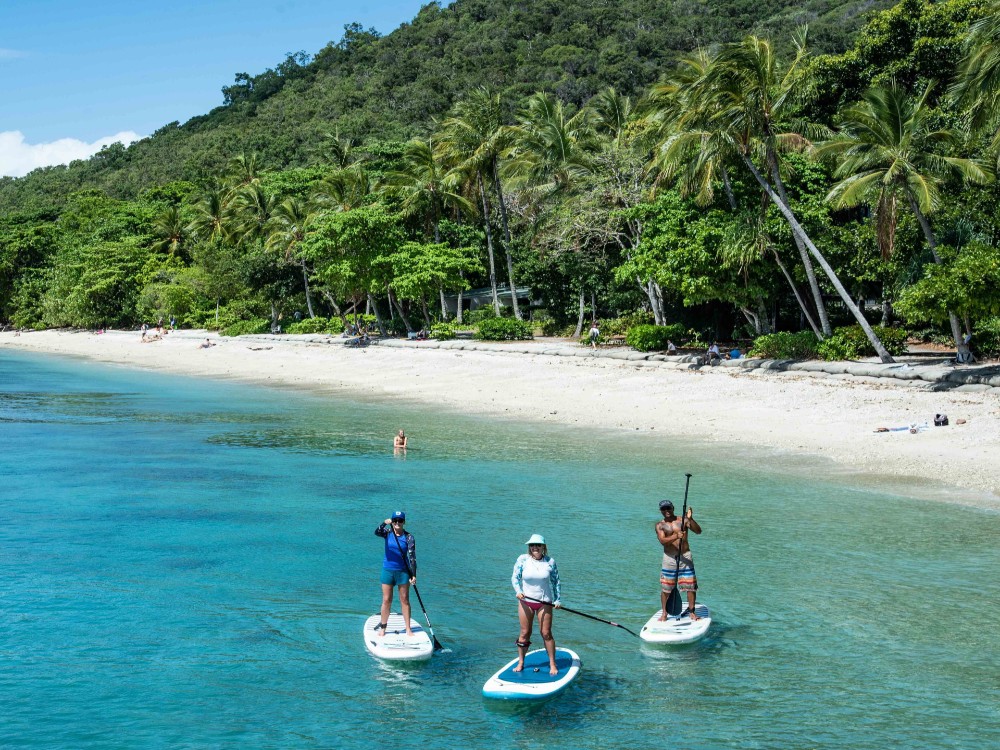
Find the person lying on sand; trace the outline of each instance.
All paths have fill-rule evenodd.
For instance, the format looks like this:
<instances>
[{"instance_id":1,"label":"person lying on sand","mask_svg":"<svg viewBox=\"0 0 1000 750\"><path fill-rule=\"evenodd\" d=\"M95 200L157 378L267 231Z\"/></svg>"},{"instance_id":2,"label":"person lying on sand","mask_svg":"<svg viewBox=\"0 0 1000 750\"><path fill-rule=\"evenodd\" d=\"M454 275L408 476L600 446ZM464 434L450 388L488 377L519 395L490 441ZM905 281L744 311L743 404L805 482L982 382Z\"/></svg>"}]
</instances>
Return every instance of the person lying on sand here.
<instances>
[{"instance_id":1,"label":"person lying on sand","mask_svg":"<svg viewBox=\"0 0 1000 750\"><path fill-rule=\"evenodd\" d=\"M215 346L216 344L209 339L206 339L203 343L199 344L198 348L205 349Z\"/></svg>"}]
</instances>

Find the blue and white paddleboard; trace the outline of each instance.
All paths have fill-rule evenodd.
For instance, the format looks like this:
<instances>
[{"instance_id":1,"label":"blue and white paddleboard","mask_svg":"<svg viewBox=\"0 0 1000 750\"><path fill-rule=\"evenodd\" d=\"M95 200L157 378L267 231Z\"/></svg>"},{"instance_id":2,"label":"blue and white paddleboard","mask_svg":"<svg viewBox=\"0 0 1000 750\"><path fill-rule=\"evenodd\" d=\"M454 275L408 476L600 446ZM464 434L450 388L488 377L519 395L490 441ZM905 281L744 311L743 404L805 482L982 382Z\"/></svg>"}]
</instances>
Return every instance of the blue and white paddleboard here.
<instances>
[{"instance_id":1,"label":"blue and white paddleboard","mask_svg":"<svg viewBox=\"0 0 1000 750\"><path fill-rule=\"evenodd\" d=\"M388 619L385 635L381 635L375 628L380 623L380 615L376 614L368 618L365 623L363 633L365 645L371 654L379 658L387 660L425 660L431 658L433 651L433 644L427 633L416 620L410 618L412 637L405 633L405 622L401 614L391 613Z\"/></svg>"},{"instance_id":2,"label":"blue and white paddleboard","mask_svg":"<svg viewBox=\"0 0 1000 750\"><path fill-rule=\"evenodd\" d=\"M699 620L693 620L688 616L686 605L684 611L678 616L669 616L666 621L659 621L663 610L657 610L640 631L640 638L648 643L671 645L680 645L694 642L705 636L712 622L710 610L706 605L699 603L694 607Z\"/></svg>"},{"instance_id":3,"label":"blue and white paddleboard","mask_svg":"<svg viewBox=\"0 0 1000 750\"><path fill-rule=\"evenodd\" d=\"M558 671L557 675L549 675L550 669L548 655L544 649L537 649L526 654L524 669L520 672L513 672L518 660L514 659L486 681L483 688L483 697L508 700L540 700L554 696L562 692L578 676L581 665L580 657L572 650L556 647L556 664Z\"/></svg>"}]
</instances>

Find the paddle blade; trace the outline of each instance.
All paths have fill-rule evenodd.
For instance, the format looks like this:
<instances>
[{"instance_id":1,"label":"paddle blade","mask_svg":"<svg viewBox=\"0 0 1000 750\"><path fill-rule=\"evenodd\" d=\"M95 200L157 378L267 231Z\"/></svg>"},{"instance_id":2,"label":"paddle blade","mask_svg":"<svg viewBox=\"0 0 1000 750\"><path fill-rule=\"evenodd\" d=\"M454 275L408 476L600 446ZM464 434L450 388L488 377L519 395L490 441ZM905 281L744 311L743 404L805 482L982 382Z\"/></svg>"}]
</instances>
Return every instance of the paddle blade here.
<instances>
[{"instance_id":1,"label":"paddle blade","mask_svg":"<svg viewBox=\"0 0 1000 750\"><path fill-rule=\"evenodd\" d=\"M681 597L677 588L675 587L671 592L667 599L666 611L669 616L678 616L681 614L683 607L683 603Z\"/></svg>"}]
</instances>

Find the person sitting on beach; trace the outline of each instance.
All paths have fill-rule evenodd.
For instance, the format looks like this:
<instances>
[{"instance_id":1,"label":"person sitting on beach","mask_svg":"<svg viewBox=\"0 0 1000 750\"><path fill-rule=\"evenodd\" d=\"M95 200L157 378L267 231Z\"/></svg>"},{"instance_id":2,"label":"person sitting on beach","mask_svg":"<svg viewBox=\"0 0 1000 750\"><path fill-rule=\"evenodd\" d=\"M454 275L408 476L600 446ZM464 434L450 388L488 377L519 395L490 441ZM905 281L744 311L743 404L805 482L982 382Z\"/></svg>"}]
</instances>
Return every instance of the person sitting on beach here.
<instances>
[{"instance_id":1,"label":"person sitting on beach","mask_svg":"<svg viewBox=\"0 0 1000 750\"><path fill-rule=\"evenodd\" d=\"M394 438L394 448L401 449L405 449L407 446L407 438L405 435L404 430L400 429L398 433Z\"/></svg>"},{"instance_id":2,"label":"person sitting on beach","mask_svg":"<svg viewBox=\"0 0 1000 750\"><path fill-rule=\"evenodd\" d=\"M721 360L721 356L719 348L716 342L714 340L708 349L706 354L708 363L711 364L716 360Z\"/></svg>"},{"instance_id":3,"label":"person sitting on beach","mask_svg":"<svg viewBox=\"0 0 1000 750\"><path fill-rule=\"evenodd\" d=\"M673 356L677 354L677 348L672 341L668 339L667 346L667 356Z\"/></svg>"},{"instance_id":4,"label":"person sitting on beach","mask_svg":"<svg viewBox=\"0 0 1000 750\"><path fill-rule=\"evenodd\" d=\"M198 348L205 349L209 348L216 345L214 342L210 341L207 337L203 343L199 344Z\"/></svg>"}]
</instances>

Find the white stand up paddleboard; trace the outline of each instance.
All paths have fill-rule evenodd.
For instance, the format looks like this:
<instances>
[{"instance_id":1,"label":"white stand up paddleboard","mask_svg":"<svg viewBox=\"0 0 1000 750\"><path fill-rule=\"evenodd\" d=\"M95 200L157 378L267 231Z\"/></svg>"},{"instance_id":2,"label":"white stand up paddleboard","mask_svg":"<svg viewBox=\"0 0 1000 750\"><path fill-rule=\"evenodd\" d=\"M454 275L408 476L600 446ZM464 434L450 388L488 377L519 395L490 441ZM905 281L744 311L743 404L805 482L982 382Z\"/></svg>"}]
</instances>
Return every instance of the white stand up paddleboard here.
<instances>
[{"instance_id":1,"label":"white stand up paddleboard","mask_svg":"<svg viewBox=\"0 0 1000 750\"><path fill-rule=\"evenodd\" d=\"M380 614L373 615L366 620L363 632L365 645L371 654L379 658L389 660L425 660L431 658L433 651L433 644L427 633L415 619L409 619L413 636L408 636L405 631L405 622L401 614L391 613L388 619L384 637L375 628L380 622Z\"/></svg>"},{"instance_id":2,"label":"white stand up paddleboard","mask_svg":"<svg viewBox=\"0 0 1000 750\"><path fill-rule=\"evenodd\" d=\"M705 604L697 603L695 610L699 620L693 620L687 615L686 604L681 616L670 616L666 621L660 622L661 610L657 610L640 631L640 638L646 642L658 644L677 645L691 643L700 639L705 636L712 622L709 608Z\"/></svg>"},{"instance_id":3,"label":"white stand up paddleboard","mask_svg":"<svg viewBox=\"0 0 1000 750\"><path fill-rule=\"evenodd\" d=\"M483 688L483 697L510 700L540 700L554 696L562 692L578 675L581 665L580 657L572 650L556 647L556 655L557 675L550 675L549 658L544 648L531 651L526 655L524 669L520 672L513 672L518 660L514 659L486 681Z\"/></svg>"}]
</instances>

